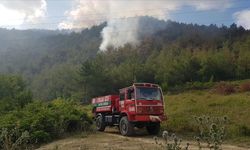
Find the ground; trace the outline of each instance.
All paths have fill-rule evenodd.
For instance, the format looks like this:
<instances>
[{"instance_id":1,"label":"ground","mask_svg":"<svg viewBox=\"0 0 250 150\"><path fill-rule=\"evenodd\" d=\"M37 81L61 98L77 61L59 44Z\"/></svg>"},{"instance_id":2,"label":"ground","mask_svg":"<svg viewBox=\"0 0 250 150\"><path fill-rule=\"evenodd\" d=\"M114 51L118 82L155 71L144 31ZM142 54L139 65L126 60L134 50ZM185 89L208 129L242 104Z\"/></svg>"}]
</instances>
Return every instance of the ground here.
<instances>
[{"instance_id":1,"label":"ground","mask_svg":"<svg viewBox=\"0 0 250 150\"><path fill-rule=\"evenodd\" d=\"M83 134L82 135L74 136L63 139L44 145L37 149L38 150L102 150L155 150L160 150L161 148L160 146L156 145L153 139L154 136L149 136L146 132L142 131L138 132L137 133L134 137L125 137L120 135L117 129L112 128L112 129L108 128L104 133L99 132L92 134L87 135ZM224 145L222 150L245 150L250 149L250 148L236 147L238 146L228 145ZM191 143L191 145L190 149L193 150L198 149L195 142L193 141L184 141L181 143ZM182 146L185 147L185 145Z\"/></svg>"}]
</instances>

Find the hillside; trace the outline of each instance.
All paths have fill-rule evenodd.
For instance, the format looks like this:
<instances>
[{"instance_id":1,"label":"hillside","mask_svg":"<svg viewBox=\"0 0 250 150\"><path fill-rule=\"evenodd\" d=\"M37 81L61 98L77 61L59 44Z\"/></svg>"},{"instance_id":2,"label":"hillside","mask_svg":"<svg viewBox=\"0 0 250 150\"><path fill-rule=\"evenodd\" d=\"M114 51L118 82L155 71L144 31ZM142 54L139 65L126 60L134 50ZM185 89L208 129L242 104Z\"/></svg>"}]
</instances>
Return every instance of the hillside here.
<instances>
[{"instance_id":1,"label":"hillside","mask_svg":"<svg viewBox=\"0 0 250 150\"><path fill-rule=\"evenodd\" d=\"M23 76L26 80L29 86L33 89L33 93L37 98L42 99L52 99L57 97L54 93L52 98L45 90L40 96L37 91L43 86L47 87L51 90L55 90L58 91L57 87L50 88L48 84L45 80L53 81L56 77L52 74L57 74L64 70L69 73L63 73L66 75L60 78L63 80L66 78L71 78L72 74L71 71L75 72L79 67L79 65L87 59L95 56L97 52L100 41L100 32L103 25L84 30L80 33L62 33L58 31L36 30L29 30L25 31L17 30L11 30L1 29L0 32L1 37L0 40L1 45L0 50L0 73L5 74L15 74Z\"/></svg>"},{"instance_id":2,"label":"hillside","mask_svg":"<svg viewBox=\"0 0 250 150\"><path fill-rule=\"evenodd\" d=\"M201 116L218 117L225 116L229 118L230 122L226 127L227 137L226 143L234 143L239 145L244 146L250 147L250 128L249 123L250 92L236 93L229 95L223 95L214 93L209 90L202 91L198 90L189 91L178 94L170 95L165 96L166 106L166 112L169 118L169 120L165 123L163 128L176 133L192 138L193 136L192 132L196 131L196 126L194 126L194 116Z\"/></svg>"},{"instance_id":3,"label":"hillside","mask_svg":"<svg viewBox=\"0 0 250 150\"><path fill-rule=\"evenodd\" d=\"M189 82L201 82L245 79L250 77L249 56L250 32L233 24L229 27L224 26L220 27L213 25L208 26L192 24L186 24L170 21L162 21L149 17L141 17L139 23L138 33L139 44L135 45L129 43L121 47L117 48L110 46L105 52L98 50L101 43L101 32L106 23L91 28L82 30L81 32L63 33L58 31L36 30L30 30L24 31L0 29L0 41L1 45L0 50L0 73L7 74L17 74L23 76L31 89L35 98L45 100L51 100L58 97L71 98L76 99L80 101L84 100L88 101L90 97L107 93L114 92L119 88L129 85L134 81L141 82L154 82L159 84L165 89L173 89ZM96 68L92 70L83 70L87 67ZM126 72L126 74L121 75L121 72ZM85 76L87 72L89 77Z\"/></svg>"}]
</instances>

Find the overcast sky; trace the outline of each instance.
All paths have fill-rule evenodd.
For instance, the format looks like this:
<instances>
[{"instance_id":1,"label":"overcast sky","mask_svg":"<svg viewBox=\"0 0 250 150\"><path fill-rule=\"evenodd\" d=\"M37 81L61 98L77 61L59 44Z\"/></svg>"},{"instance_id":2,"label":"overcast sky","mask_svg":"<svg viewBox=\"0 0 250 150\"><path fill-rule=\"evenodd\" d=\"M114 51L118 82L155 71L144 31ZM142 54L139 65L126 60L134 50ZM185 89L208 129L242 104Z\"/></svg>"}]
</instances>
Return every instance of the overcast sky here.
<instances>
[{"instance_id":1,"label":"overcast sky","mask_svg":"<svg viewBox=\"0 0 250 150\"><path fill-rule=\"evenodd\" d=\"M62 29L85 28L98 24L104 21L109 21L122 18L141 16L151 16L159 19L166 20L170 19L176 21L188 23L207 24L229 25L234 22L238 25L240 25L247 29L250 29L250 0L0 0L0 27L23 29L33 28L52 29Z\"/></svg>"}]
</instances>

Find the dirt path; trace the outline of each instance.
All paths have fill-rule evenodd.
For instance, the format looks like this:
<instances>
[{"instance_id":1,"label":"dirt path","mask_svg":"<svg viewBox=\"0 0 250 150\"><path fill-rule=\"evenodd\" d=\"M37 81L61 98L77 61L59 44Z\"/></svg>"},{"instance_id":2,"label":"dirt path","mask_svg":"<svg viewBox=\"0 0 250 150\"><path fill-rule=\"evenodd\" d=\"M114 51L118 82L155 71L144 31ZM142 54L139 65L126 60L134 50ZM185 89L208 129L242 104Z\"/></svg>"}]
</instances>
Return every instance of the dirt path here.
<instances>
[{"instance_id":1,"label":"dirt path","mask_svg":"<svg viewBox=\"0 0 250 150\"><path fill-rule=\"evenodd\" d=\"M127 137L121 136L117 130L113 129L107 129L109 130L103 133L99 133L88 135L87 137L83 135L83 136L72 137L56 141L52 143L43 146L36 150L160 150L160 147L154 143L153 136L150 136L144 133L140 133L136 135L138 136L132 137ZM235 146L229 145L224 145L222 150L250 150L249 148L243 148ZM192 150L196 150L196 143L188 141L184 141L181 143L191 143L190 149Z\"/></svg>"}]
</instances>

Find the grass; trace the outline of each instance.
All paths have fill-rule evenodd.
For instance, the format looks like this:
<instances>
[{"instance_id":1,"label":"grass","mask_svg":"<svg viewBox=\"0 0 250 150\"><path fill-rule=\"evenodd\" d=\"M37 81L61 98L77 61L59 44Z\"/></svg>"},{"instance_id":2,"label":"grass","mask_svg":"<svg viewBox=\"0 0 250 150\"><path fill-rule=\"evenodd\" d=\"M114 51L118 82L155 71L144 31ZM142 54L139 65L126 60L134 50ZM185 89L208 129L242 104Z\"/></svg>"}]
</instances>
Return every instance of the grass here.
<instances>
[{"instance_id":1,"label":"grass","mask_svg":"<svg viewBox=\"0 0 250 150\"><path fill-rule=\"evenodd\" d=\"M202 91L198 90L195 91L187 91L179 94L171 95L166 95L165 97L166 113L169 119L165 122L163 122L163 128L169 131L176 132L183 135L187 135L193 133L197 130L193 120L194 116L198 116L205 115L216 117L226 116L231 120L227 127L227 136L229 141L233 141L235 143L243 143L246 145L250 146L250 92L241 93L237 93L229 95L220 95L213 93L209 90L204 90Z\"/></svg>"},{"instance_id":2,"label":"grass","mask_svg":"<svg viewBox=\"0 0 250 150\"><path fill-rule=\"evenodd\" d=\"M227 142L236 144L242 146L250 146L250 92L238 92L228 95L224 95L218 94L209 88L208 90L195 90L185 91L178 94L173 94L165 95L165 107L168 120L162 123L162 129L179 134L183 138L192 138L193 140L194 133L197 133L197 128L196 124L194 120L194 116L198 116L205 115L213 117L220 117L227 116L231 122L227 126ZM229 83L239 87L243 83L250 82L250 80L242 80L238 81L233 81ZM85 105L87 106L80 107L91 116L92 105Z\"/></svg>"}]
</instances>

